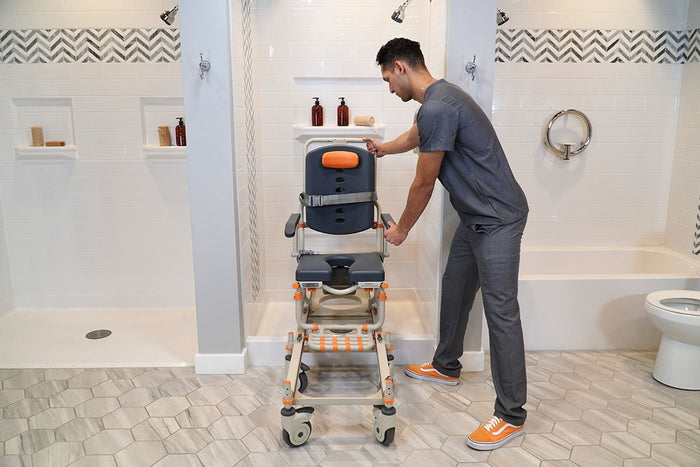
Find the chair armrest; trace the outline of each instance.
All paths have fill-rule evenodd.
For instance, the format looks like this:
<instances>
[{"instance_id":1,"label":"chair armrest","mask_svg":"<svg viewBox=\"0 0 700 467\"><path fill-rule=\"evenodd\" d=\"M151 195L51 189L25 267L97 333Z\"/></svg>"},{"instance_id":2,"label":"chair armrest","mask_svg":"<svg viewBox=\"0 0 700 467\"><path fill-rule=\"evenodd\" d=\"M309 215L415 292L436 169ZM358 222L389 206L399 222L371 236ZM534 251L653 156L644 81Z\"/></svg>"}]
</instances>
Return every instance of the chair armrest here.
<instances>
[{"instance_id":1,"label":"chair armrest","mask_svg":"<svg viewBox=\"0 0 700 467\"><path fill-rule=\"evenodd\" d=\"M296 229L298 224L301 217L300 213L294 213L290 215L290 216L285 225L284 233L286 238L291 238L295 236Z\"/></svg>"},{"instance_id":2,"label":"chair armrest","mask_svg":"<svg viewBox=\"0 0 700 467\"><path fill-rule=\"evenodd\" d=\"M382 213L380 217L385 227L385 229L389 229L389 225L388 223L390 222L395 224L395 222L391 214L386 213Z\"/></svg>"}]
</instances>

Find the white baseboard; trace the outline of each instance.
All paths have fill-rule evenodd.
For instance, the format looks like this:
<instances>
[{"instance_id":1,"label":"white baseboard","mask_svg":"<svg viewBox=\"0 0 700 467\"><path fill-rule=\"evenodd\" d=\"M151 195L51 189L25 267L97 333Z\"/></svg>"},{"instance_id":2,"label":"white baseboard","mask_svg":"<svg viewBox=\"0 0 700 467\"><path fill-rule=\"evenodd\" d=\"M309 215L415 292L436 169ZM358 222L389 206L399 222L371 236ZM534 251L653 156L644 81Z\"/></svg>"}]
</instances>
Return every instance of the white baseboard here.
<instances>
[{"instance_id":1,"label":"white baseboard","mask_svg":"<svg viewBox=\"0 0 700 467\"><path fill-rule=\"evenodd\" d=\"M244 348L242 352L237 354L197 354L195 357L195 374L244 374L247 366L247 348Z\"/></svg>"}]
</instances>

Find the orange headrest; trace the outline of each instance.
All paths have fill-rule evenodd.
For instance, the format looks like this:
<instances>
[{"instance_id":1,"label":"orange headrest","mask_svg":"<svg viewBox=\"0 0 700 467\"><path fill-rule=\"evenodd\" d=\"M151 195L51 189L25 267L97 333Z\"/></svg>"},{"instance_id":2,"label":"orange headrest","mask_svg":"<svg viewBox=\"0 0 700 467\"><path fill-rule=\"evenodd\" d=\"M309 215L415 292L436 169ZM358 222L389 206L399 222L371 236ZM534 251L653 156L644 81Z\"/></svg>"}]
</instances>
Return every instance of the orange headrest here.
<instances>
[{"instance_id":1,"label":"orange headrest","mask_svg":"<svg viewBox=\"0 0 700 467\"><path fill-rule=\"evenodd\" d=\"M331 151L323 154L322 159L322 165L327 168L340 169L356 168L359 164L359 157L356 153L348 151Z\"/></svg>"}]
</instances>

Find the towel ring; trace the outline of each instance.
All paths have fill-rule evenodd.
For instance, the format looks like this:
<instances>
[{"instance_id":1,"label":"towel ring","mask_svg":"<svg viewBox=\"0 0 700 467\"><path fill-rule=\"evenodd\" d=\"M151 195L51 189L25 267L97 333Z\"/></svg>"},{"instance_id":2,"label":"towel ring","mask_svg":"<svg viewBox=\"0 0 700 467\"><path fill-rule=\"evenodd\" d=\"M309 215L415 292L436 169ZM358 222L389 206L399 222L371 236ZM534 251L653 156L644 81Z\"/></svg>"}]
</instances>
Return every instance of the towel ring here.
<instances>
[{"instance_id":1,"label":"towel ring","mask_svg":"<svg viewBox=\"0 0 700 467\"><path fill-rule=\"evenodd\" d=\"M565 109L556 113L549 121L546 133L545 144L550 151L559 157L565 160L569 160L569 156L576 155L585 150L591 141L592 129L591 123L587 116L581 111L574 109ZM555 121L561 116L569 113L573 114L581 120L586 125L586 135L585 139L580 146L574 149L571 148L572 144L560 144L563 148L563 150L558 148L553 145L550 139L550 131Z\"/></svg>"}]
</instances>

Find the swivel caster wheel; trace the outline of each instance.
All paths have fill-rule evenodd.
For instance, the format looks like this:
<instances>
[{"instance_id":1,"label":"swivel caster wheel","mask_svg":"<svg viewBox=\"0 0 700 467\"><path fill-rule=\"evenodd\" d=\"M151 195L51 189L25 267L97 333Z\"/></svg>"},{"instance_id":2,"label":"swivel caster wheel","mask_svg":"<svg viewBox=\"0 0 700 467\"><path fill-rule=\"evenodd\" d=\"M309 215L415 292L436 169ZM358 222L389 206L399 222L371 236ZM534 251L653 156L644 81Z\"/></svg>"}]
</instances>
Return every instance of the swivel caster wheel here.
<instances>
[{"instance_id":1,"label":"swivel caster wheel","mask_svg":"<svg viewBox=\"0 0 700 467\"><path fill-rule=\"evenodd\" d=\"M393 442L395 434L395 427L390 428L383 432L377 427L375 427L375 437L381 444L385 446L389 446Z\"/></svg>"},{"instance_id":2,"label":"swivel caster wheel","mask_svg":"<svg viewBox=\"0 0 700 467\"><path fill-rule=\"evenodd\" d=\"M311 434L312 428L310 422L304 422L296 426L293 430L291 434L285 429L283 429L282 434L283 439L289 447L297 447L301 446L307 442ZM392 434L392 440L393 438L393 432Z\"/></svg>"},{"instance_id":3,"label":"swivel caster wheel","mask_svg":"<svg viewBox=\"0 0 700 467\"><path fill-rule=\"evenodd\" d=\"M286 444L291 447L297 447L301 446L307 442L311 434L312 430L310 420L314 410L314 407L303 407L296 409L291 407L281 409L282 433L282 437Z\"/></svg>"},{"instance_id":4,"label":"swivel caster wheel","mask_svg":"<svg viewBox=\"0 0 700 467\"><path fill-rule=\"evenodd\" d=\"M388 446L393 442L395 434L395 417L396 411L395 407L389 407L378 405L380 406L374 406L373 412L374 416L374 432L376 440L384 446Z\"/></svg>"}]
</instances>

